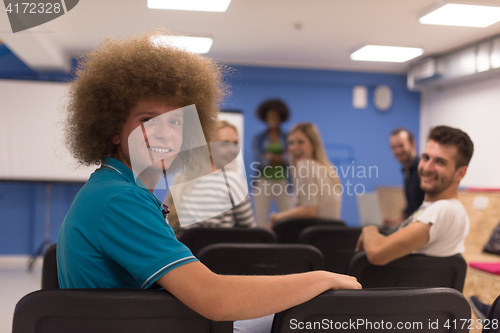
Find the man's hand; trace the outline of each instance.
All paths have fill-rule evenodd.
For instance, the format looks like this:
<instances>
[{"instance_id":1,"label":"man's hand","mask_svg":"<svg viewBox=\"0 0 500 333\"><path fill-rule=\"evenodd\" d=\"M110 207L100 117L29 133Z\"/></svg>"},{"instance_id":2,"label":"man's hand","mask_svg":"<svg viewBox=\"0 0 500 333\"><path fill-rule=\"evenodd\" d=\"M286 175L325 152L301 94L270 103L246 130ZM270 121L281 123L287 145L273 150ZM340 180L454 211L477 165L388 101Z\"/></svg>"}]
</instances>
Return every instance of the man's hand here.
<instances>
[{"instance_id":1,"label":"man's hand","mask_svg":"<svg viewBox=\"0 0 500 333\"><path fill-rule=\"evenodd\" d=\"M334 275L331 277L333 281L333 286L330 288L336 290L345 289L362 289L362 287L355 277L341 274L332 273L330 273Z\"/></svg>"}]
</instances>

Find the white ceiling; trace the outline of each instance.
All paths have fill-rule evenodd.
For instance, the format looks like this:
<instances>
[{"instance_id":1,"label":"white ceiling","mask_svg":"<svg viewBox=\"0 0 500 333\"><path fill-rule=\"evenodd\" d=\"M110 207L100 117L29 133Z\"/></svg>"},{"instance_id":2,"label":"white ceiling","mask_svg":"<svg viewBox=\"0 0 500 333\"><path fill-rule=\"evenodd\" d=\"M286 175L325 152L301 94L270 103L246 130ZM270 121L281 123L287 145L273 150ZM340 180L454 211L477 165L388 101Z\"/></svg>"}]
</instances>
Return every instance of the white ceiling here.
<instances>
[{"instance_id":1,"label":"white ceiling","mask_svg":"<svg viewBox=\"0 0 500 333\"><path fill-rule=\"evenodd\" d=\"M70 58L97 46L100 40L106 36L118 37L153 29L162 26L176 33L212 37L214 41L211 51L206 55L220 61L233 64L368 71L399 73L404 73L409 63L400 64L350 61L349 54L366 44L418 47L424 48L424 56L441 53L500 33L500 23L484 28L475 28L420 25L417 15L438 0L233 0L225 13L159 10L147 9L146 0L80 0L77 6L66 14L52 21L26 31L13 34L5 11L0 10L0 39L27 64L36 70L69 70ZM500 0L489 0L495 4L500 5ZM467 3L480 3L475 0Z\"/></svg>"}]
</instances>

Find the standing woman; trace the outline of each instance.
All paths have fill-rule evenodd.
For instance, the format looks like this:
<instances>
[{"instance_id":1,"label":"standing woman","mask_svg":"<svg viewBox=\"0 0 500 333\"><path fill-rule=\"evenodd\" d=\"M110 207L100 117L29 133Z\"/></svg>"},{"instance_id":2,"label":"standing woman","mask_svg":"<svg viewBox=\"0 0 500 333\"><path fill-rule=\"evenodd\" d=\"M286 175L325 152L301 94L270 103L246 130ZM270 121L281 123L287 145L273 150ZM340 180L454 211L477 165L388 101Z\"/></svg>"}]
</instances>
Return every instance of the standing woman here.
<instances>
[{"instance_id":1,"label":"standing woman","mask_svg":"<svg viewBox=\"0 0 500 333\"><path fill-rule=\"evenodd\" d=\"M285 211L291 209L291 201L285 190L288 181L286 174L287 160L286 156L287 148L287 135L279 126L289 118L289 109L283 101L277 99L275 100L267 100L260 104L256 113L257 117L267 124L267 129L254 137L253 146L254 161L258 162L259 174L257 181L252 182L254 190L253 194L257 223L259 227L264 227L266 223L271 202L275 201L279 212Z\"/></svg>"},{"instance_id":2,"label":"standing woman","mask_svg":"<svg viewBox=\"0 0 500 333\"><path fill-rule=\"evenodd\" d=\"M342 194L343 190L335 169L328 159L318 130L315 125L311 123L304 122L296 125L291 129L288 138L288 146L290 162L292 166L290 174L292 175L294 180L295 196L295 207L289 210L271 215L271 224L281 219L306 218L340 219Z\"/></svg>"}]
</instances>

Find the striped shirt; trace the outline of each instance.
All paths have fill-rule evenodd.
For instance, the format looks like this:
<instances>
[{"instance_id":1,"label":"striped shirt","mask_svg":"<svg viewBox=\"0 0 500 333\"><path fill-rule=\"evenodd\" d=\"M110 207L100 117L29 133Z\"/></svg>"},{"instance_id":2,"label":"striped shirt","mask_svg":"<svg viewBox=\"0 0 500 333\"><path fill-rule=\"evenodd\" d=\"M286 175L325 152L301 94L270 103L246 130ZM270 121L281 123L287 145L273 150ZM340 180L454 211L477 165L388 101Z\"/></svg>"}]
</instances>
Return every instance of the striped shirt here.
<instances>
[{"instance_id":1,"label":"striped shirt","mask_svg":"<svg viewBox=\"0 0 500 333\"><path fill-rule=\"evenodd\" d=\"M248 188L243 178L234 171L226 171L227 182L230 184L231 196L229 194L228 188L225 182L221 180L221 175L214 173L204 176L202 181L197 182L188 193L184 193L181 204L177 209L178 213L182 209L183 220L180 221L182 225L190 224L186 228L193 227L253 227L256 225L248 193ZM193 224L189 223L190 221L199 223Z\"/></svg>"}]
</instances>

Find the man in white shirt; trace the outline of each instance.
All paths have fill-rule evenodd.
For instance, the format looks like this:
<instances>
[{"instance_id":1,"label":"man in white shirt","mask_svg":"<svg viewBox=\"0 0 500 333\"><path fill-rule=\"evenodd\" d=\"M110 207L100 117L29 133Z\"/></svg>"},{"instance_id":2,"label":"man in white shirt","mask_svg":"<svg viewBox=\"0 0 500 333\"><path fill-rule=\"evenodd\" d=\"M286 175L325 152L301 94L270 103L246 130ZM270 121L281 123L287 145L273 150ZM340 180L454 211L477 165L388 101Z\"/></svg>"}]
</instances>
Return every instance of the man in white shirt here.
<instances>
[{"instance_id":1,"label":"man in white shirt","mask_svg":"<svg viewBox=\"0 0 500 333\"><path fill-rule=\"evenodd\" d=\"M358 242L356 250L364 250L370 263L377 265L383 265L411 253L420 253L432 256L445 257L464 252L464 242L469 230L469 220L466 212L458 199L458 189L459 183L466 173L474 148L472 141L467 134L458 129L445 126L439 126L431 129L427 143L418 166L421 187L425 193L424 203L407 219L403 222L398 231L388 236L381 235L375 226L364 227Z\"/></svg>"}]
</instances>

